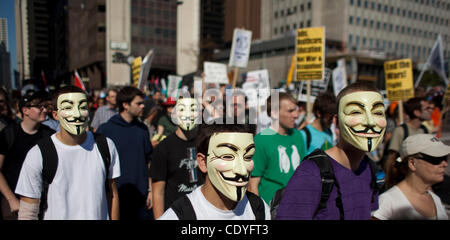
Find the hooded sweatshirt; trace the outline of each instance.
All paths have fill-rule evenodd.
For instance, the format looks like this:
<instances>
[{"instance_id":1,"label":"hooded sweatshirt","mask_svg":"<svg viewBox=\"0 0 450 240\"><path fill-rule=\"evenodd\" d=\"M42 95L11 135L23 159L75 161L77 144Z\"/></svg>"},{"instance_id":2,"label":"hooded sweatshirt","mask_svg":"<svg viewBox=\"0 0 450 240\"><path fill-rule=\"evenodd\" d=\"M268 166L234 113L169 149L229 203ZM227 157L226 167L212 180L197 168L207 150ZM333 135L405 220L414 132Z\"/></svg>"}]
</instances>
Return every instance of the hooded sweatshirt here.
<instances>
[{"instance_id":1,"label":"hooded sweatshirt","mask_svg":"<svg viewBox=\"0 0 450 240\"><path fill-rule=\"evenodd\" d=\"M97 133L100 133L113 140L119 154L121 174L117 181L117 186L119 190L124 186L129 188L134 186L143 196L147 196L149 186L148 185L148 165L153 150L150 142L149 133L147 127L136 119L129 123L122 118L120 114L116 114L98 128Z\"/></svg>"}]
</instances>

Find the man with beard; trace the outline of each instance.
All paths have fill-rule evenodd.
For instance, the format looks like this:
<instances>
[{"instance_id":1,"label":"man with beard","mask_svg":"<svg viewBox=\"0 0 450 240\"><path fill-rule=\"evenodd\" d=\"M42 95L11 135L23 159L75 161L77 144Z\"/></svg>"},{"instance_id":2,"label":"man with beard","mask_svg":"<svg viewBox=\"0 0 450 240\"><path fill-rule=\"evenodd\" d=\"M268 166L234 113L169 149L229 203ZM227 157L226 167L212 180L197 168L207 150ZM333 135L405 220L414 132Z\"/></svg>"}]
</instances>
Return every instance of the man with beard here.
<instances>
[{"instance_id":1,"label":"man with beard","mask_svg":"<svg viewBox=\"0 0 450 240\"><path fill-rule=\"evenodd\" d=\"M37 220L40 210L43 216L43 220L97 220L118 219L119 215L117 190L115 180L120 174L119 157L113 141L107 138L86 131L88 120L88 102L86 94L82 89L74 86L67 86L60 89L53 97L53 103L56 108L53 112L53 116L60 122L60 131L50 137L41 139L27 154L21 170L15 193L20 195L19 220ZM41 200L46 204L40 209ZM44 114L42 119L46 119ZM106 152L108 157L104 157Z\"/></svg>"},{"instance_id":2,"label":"man with beard","mask_svg":"<svg viewBox=\"0 0 450 240\"><path fill-rule=\"evenodd\" d=\"M120 202L120 214L121 220L152 220L153 216L150 210L151 206L151 181L148 175L148 171L150 164L151 156L153 149L150 142L150 138L147 127L138 120L143 112L145 95L139 89L129 86L125 86L117 94L117 101L120 113L111 117L107 122L103 124L98 128L97 132L103 134L113 140L119 154L121 174L117 181L117 185Z\"/></svg>"},{"instance_id":3,"label":"man with beard","mask_svg":"<svg viewBox=\"0 0 450 240\"><path fill-rule=\"evenodd\" d=\"M362 83L354 83L343 89L337 97L337 124L340 130L340 138L336 146L325 151L317 150L305 157L287 185L279 206L276 219L303 220L345 220L367 220L371 218L371 211L378 210L378 197L376 189L376 177L374 171L375 166L366 155L367 152L373 151L383 139L386 125L385 110L382 96L376 88Z\"/></svg>"},{"instance_id":4,"label":"man with beard","mask_svg":"<svg viewBox=\"0 0 450 240\"><path fill-rule=\"evenodd\" d=\"M333 136L330 127L332 123L333 118L336 113L336 99L333 93L329 92L324 93L319 95L316 99L313 106L313 112L315 116L315 120L300 131L307 146L307 150L306 154L310 154L313 150L318 149L322 149L327 150L333 146Z\"/></svg>"},{"instance_id":5,"label":"man with beard","mask_svg":"<svg viewBox=\"0 0 450 240\"><path fill-rule=\"evenodd\" d=\"M180 98L176 103L175 110L171 116L172 120L178 124L177 130L156 146L152 159L150 174L152 181L153 212L155 219L159 218L172 204L177 199L186 194L191 192L203 183L203 176L198 172L195 141L198 134L198 129L197 125L200 117L200 106L197 100L193 98Z\"/></svg>"},{"instance_id":6,"label":"man with beard","mask_svg":"<svg viewBox=\"0 0 450 240\"><path fill-rule=\"evenodd\" d=\"M184 196L177 200L158 220L270 220L270 210L263 200L251 192L247 192L247 187L251 172L254 166L252 158L255 152L255 147L253 139L253 132L248 125L226 124L220 124L206 125L201 126L197 147L198 151L196 158L199 167L202 173L206 175L204 184L196 189L191 193Z\"/></svg>"}]
</instances>

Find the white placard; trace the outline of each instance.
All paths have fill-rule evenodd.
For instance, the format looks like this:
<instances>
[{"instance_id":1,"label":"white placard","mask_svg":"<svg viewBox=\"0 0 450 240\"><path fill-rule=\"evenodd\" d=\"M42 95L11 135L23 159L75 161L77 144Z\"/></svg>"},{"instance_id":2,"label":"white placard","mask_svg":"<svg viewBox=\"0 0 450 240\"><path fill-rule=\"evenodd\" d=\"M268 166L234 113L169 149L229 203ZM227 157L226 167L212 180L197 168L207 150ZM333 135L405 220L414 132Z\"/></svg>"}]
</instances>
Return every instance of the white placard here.
<instances>
[{"instance_id":1,"label":"white placard","mask_svg":"<svg viewBox=\"0 0 450 240\"><path fill-rule=\"evenodd\" d=\"M332 75L333 83L333 87L335 96L337 96L341 90L347 86L347 76L346 72L345 59L340 59L338 62L338 67L334 69Z\"/></svg>"},{"instance_id":2,"label":"white placard","mask_svg":"<svg viewBox=\"0 0 450 240\"><path fill-rule=\"evenodd\" d=\"M204 62L205 83L211 83L228 84L229 82L227 74L227 68L226 64L217 63L211 62Z\"/></svg>"},{"instance_id":3,"label":"white placard","mask_svg":"<svg viewBox=\"0 0 450 240\"><path fill-rule=\"evenodd\" d=\"M169 75L168 77L167 96L176 98L178 97L178 93L182 79L182 77L180 76L173 75Z\"/></svg>"},{"instance_id":4,"label":"white placard","mask_svg":"<svg viewBox=\"0 0 450 240\"><path fill-rule=\"evenodd\" d=\"M242 29L234 29L232 48L231 50L229 62L229 66L239 67L241 68L245 68L247 67L250 51L252 37L252 33L253 32Z\"/></svg>"},{"instance_id":5,"label":"white placard","mask_svg":"<svg viewBox=\"0 0 450 240\"><path fill-rule=\"evenodd\" d=\"M330 69L326 68L325 69L325 78L322 80L312 80L311 83L311 92L309 100L309 102L313 103L318 95L326 91L327 90L332 71ZM307 81L302 81L300 85L299 93L298 98L299 101L306 102L308 101L307 96Z\"/></svg>"}]
</instances>

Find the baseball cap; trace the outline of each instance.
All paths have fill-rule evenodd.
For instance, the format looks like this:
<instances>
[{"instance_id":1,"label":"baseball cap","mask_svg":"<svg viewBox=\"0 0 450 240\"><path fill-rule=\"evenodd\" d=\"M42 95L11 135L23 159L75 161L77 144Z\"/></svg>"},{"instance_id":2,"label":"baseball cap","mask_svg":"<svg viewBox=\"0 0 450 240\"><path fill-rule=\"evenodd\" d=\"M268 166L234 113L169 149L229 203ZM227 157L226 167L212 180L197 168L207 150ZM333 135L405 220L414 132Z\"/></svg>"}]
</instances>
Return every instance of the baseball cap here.
<instances>
[{"instance_id":1,"label":"baseball cap","mask_svg":"<svg viewBox=\"0 0 450 240\"><path fill-rule=\"evenodd\" d=\"M176 99L172 97L168 97L164 103L161 105L167 106L171 106L176 105Z\"/></svg>"},{"instance_id":2,"label":"baseball cap","mask_svg":"<svg viewBox=\"0 0 450 240\"><path fill-rule=\"evenodd\" d=\"M400 151L401 158L402 158L418 153L422 153L434 157L442 157L446 156L450 154L450 146L446 145L436 137L430 134L415 134L417 135L410 136L403 141Z\"/></svg>"},{"instance_id":3,"label":"baseball cap","mask_svg":"<svg viewBox=\"0 0 450 240\"><path fill-rule=\"evenodd\" d=\"M42 101L46 100L50 100L50 96L48 92L44 91L40 91L36 92L29 92L23 96L19 102L19 109L21 109L26 106L32 101L36 99L40 99Z\"/></svg>"}]
</instances>

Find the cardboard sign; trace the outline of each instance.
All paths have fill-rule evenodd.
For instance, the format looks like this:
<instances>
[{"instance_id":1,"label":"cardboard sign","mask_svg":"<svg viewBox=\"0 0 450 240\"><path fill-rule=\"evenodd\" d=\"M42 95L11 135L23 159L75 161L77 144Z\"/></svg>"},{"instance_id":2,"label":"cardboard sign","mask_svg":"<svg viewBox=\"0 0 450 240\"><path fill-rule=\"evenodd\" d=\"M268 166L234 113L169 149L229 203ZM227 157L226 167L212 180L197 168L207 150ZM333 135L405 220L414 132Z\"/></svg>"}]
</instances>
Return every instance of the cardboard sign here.
<instances>
[{"instance_id":1,"label":"cardboard sign","mask_svg":"<svg viewBox=\"0 0 450 240\"><path fill-rule=\"evenodd\" d=\"M391 101L406 101L410 98L414 97L413 79L412 64L411 59L400 59L402 60L389 61L384 64L387 98Z\"/></svg>"},{"instance_id":2,"label":"cardboard sign","mask_svg":"<svg viewBox=\"0 0 450 240\"><path fill-rule=\"evenodd\" d=\"M331 77L331 69L325 68L325 76L323 80L317 81L312 81L311 84L311 94L309 100L310 103L313 103L318 95L326 91L328 88L329 81ZM300 85L298 97L297 101L298 100L304 102L308 102L307 91L307 82L303 81Z\"/></svg>"},{"instance_id":3,"label":"cardboard sign","mask_svg":"<svg viewBox=\"0 0 450 240\"><path fill-rule=\"evenodd\" d=\"M325 27L320 27L318 28L305 28L297 30L296 49L296 81L317 80L321 80L324 78L325 70L325 55L324 57L325 49Z\"/></svg>"},{"instance_id":4,"label":"cardboard sign","mask_svg":"<svg viewBox=\"0 0 450 240\"><path fill-rule=\"evenodd\" d=\"M229 82L227 72L227 68L226 64L217 63L211 62L204 62L205 83L209 83L226 84Z\"/></svg>"},{"instance_id":5,"label":"cardboard sign","mask_svg":"<svg viewBox=\"0 0 450 240\"><path fill-rule=\"evenodd\" d=\"M242 29L234 29L233 39L231 52L229 62L229 66L239 67L242 68L246 68L247 66L250 53L251 42L252 38L252 33L253 32Z\"/></svg>"}]
</instances>

